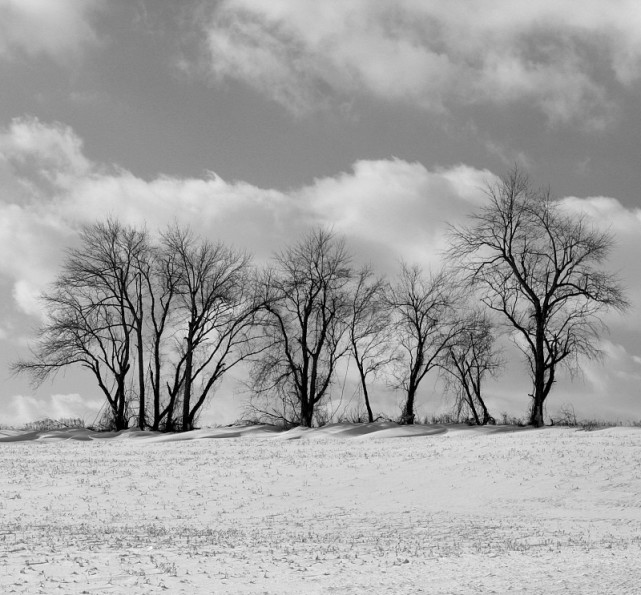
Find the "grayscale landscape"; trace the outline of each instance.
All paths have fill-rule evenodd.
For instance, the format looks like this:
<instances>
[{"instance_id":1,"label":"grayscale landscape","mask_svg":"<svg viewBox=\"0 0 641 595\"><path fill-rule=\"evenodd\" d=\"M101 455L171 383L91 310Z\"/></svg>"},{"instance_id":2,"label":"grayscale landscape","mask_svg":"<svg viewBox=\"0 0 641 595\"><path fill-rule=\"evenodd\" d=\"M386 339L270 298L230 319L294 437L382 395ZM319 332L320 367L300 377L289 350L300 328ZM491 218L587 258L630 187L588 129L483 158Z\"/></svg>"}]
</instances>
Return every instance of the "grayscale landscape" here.
<instances>
[{"instance_id":1,"label":"grayscale landscape","mask_svg":"<svg viewBox=\"0 0 641 595\"><path fill-rule=\"evenodd\" d=\"M0 593L227 593L630 594L639 592L641 548L641 183L641 8L631 1L581 3L564 0L375 0L131 0L0 0Z\"/></svg>"}]
</instances>

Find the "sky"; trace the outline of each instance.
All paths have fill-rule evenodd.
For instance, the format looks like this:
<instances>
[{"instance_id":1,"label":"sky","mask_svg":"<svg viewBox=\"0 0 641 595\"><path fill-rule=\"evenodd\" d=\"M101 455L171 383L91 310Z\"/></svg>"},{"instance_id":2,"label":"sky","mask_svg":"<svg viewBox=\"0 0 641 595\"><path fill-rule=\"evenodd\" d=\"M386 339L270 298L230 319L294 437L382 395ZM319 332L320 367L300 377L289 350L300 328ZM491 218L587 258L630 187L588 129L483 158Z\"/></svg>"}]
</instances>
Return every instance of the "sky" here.
<instances>
[{"instance_id":1,"label":"sky","mask_svg":"<svg viewBox=\"0 0 641 595\"><path fill-rule=\"evenodd\" d=\"M641 162L641 5L630 0L572 2L568 0L452 0L445 2L426 0L220 0L0 0L0 371L4 371L0 400L0 424L17 424L45 417L81 416L91 423L103 401L88 377L73 369L35 390L26 378L10 376L9 365L27 354L43 315L38 296L56 276L67 247L73 245L80 226L108 216L160 228L177 219L209 238L249 249L260 263L313 225L325 225L346 236L357 259L368 260L393 278L400 260L437 268L448 224L459 225L484 202L483 187L517 163L576 215L584 213L616 238L608 266L620 274L632 306L625 316L607 315L610 333L601 337L602 362L584 362L579 378L562 377L548 400L548 414L569 405L581 416L620 420L641 419ZM508 365L499 382L487 383L488 406L495 412L525 413L530 389L525 367L508 346ZM240 401L231 378L217 393L202 420L227 424L239 417ZM428 378L420 398L419 413L429 414L446 403L434 378ZM376 405L394 413L396 397L381 388Z\"/></svg>"}]
</instances>

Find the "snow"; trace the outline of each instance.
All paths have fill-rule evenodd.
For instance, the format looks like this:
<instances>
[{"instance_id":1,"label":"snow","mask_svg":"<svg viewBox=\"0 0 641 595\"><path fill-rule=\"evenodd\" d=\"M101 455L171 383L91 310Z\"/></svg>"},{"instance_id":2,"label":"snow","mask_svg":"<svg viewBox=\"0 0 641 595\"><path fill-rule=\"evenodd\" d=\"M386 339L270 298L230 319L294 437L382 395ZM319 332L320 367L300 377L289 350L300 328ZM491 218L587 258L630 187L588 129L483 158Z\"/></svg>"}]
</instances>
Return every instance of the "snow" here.
<instances>
[{"instance_id":1,"label":"snow","mask_svg":"<svg viewBox=\"0 0 641 595\"><path fill-rule=\"evenodd\" d=\"M641 428L614 428L588 432L567 428L521 429L498 426L482 428L431 426L401 427L391 423L332 425L312 430L297 428L284 433L268 426L203 429L175 436L133 431L97 435L87 430L20 433L0 430L0 593L286 593L448 593L639 593L641 567Z\"/></svg>"}]
</instances>

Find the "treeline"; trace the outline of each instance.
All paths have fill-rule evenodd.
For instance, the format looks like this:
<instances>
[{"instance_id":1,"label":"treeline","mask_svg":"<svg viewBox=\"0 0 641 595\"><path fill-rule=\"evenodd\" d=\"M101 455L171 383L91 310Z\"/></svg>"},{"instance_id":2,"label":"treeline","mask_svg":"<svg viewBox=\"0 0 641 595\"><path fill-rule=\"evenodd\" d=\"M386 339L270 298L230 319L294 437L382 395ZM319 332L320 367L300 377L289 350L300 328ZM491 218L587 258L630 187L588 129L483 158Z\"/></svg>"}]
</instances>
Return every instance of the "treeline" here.
<instances>
[{"instance_id":1,"label":"treeline","mask_svg":"<svg viewBox=\"0 0 641 595\"><path fill-rule=\"evenodd\" d=\"M508 332L525 357L532 381L530 424L543 425L543 407L561 364L575 370L580 356L597 357L596 339L603 328L600 314L610 308L623 310L628 306L618 279L601 269L612 243L611 236L592 227L584 218L570 218L546 192L534 189L526 175L516 168L497 183L487 187L487 204L472 216L469 226L450 229L450 245L442 271L430 272L403 262L394 280L385 279L371 266L357 267L344 239L319 227L275 254L269 266L257 267L248 253L201 237L178 225L152 232L111 219L83 227L78 248L69 250L59 276L42 297L46 316L30 358L16 363L13 370L30 374L37 385L68 366L81 365L92 373L107 402L107 425L117 430L132 426L168 431L193 429L204 406L227 371L245 362L250 410L261 419L312 427L333 385L340 362L350 357L357 368L363 402L369 421L376 419L370 400L370 385L373 379L384 380L404 396L400 422L412 425L419 386L430 371L440 372L459 414L480 425L493 421L483 396L483 379L498 372L503 362L495 343L499 332Z\"/></svg>"}]
</instances>

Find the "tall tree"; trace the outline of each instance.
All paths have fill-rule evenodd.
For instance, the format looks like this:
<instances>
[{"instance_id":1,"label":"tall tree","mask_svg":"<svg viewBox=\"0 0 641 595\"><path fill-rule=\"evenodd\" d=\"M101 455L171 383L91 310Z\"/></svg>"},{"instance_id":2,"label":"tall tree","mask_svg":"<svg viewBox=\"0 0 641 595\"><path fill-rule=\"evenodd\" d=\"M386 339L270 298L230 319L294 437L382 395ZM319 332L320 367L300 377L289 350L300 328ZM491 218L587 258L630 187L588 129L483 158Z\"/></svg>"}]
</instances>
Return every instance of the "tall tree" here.
<instances>
[{"instance_id":1,"label":"tall tree","mask_svg":"<svg viewBox=\"0 0 641 595\"><path fill-rule=\"evenodd\" d=\"M147 267L141 268L148 298L148 328L146 332L148 345L148 377L152 397L151 410L151 430L162 429L169 430L174 429L172 423L177 391L166 400L163 400L166 368L170 360L171 336L175 329L173 324L175 319L174 304L180 276L180 268L177 262L177 255L163 244L153 245L148 254L149 259Z\"/></svg>"},{"instance_id":2,"label":"tall tree","mask_svg":"<svg viewBox=\"0 0 641 595\"><path fill-rule=\"evenodd\" d=\"M143 310L142 285L139 273L134 264L142 255L146 247L146 231L122 225L113 219L102 223L87 225L80 231L80 247L69 250L61 272L49 290L42 295L47 319L39 332L39 338L31 359L17 362L13 367L16 372L29 372L37 385L67 366L77 364L89 369L96 379L109 404L113 425L117 429L128 427L130 398L127 388L129 381L128 376L136 361L134 353L138 354L138 371L142 365L142 330ZM138 423L144 425L144 374L138 373L139 406Z\"/></svg>"},{"instance_id":3,"label":"tall tree","mask_svg":"<svg viewBox=\"0 0 641 595\"><path fill-rule=\"evenodd\" d=\"M179 426L184 431L193 429L197 417L215 385L226 372L257 351L262 349L254 340L254 331L261 304L258 299L250 256L220 243L214 244L197 238L189 230L175 227L164 234L163 241L167 253L174 256L173 266L177 267L174 290L175 329L177 357L168 389L171 407L167 414L170 426L176 425L173 407L179 397L182 405Z\"/></svg>"},{"instance_id":4,"label":"tall tree","mask_svg":"<svg viewBox=\"0 0 641 595\"><path fill-rule=\"evenodd\" d=\"M601 269L613 244L612 236L595 228L584 216L569 216L551 197L549 191L534 188L526 174L516 167L504 177L486 187L488 204L473 215L471 225L452 229L450 255L464 273L470 285L480 292L481 299L488 308L501 314L519 339L515 342L526 357L532 380L530 424L541 427L544 423L543 406L555 381L559 364L575 369L578 356L594 357L598 355L597 339L604 327L600 314L609 309L623 310L628 306L622 287L614 275Z\"/></svg>"},{"instance_id":5,"label":"tall tree","mask_svg":"<svg viewBox=\"0 0 641 595\"><path fill-rule=\"evenodd\" d=\"M415 423L415 402L419 386L427 374L438 365L441 357L461 329L456 317L456 306L458 298L456 287L451 275L443 272L426 276L419 266L412 266L402 263L401 270L398 280L389 290L388 303L393 312L393 324L399 349L399 358L394 371L395 387L405 391L405 401L401 418L401 423L410 424Z\"/></svg>"},{"instance_id":6,"label":"tall tree","mask_svg":"<svg viewBox=\"0 0 641 595\"><path fill-rule=\"evenodd\" d=\"M253 396L250 404L254 410L271 418L308 427L313 425L315 408L328 393L339 360L346 352L349 346L346 338L349 322L349 300L348 285L352 277L351 260L342 239L323 229L315 229L276 255L273 269L266 272L263 283L267 316L263 327L267 339L266 348L254 362L251 378Z\"/></svg>"},{"instance_id":7,"label":"tall tree","mask_svg":"<svg viewBox=\"0 0 641 595\"><path fill-rule=\"evenodd\" d=\"M371 268L367 266L359 270L355 276L350 302L349 339L351 353L359 372L360 386L370 424L375 420L370 401L368 385L368 378L376 375L393 361L392 340L391 313L386 300L386 293L387 285L383 279L375 276Z\"/></svg>"},{"instance_id":8,"label":"tall tree","mask_svg":"<svg viewBox=\"0 0 641 595\"><path fill-rule=\"evenodd\" d=\"M146 371L145 342L146 302L147 296L145 278L149 273L151 265L151 248L147 231L130 226L123 226L113 221L106 224L114 226L117 234L119 227L121 265L123 276L119 290L124 300L125 305L131 317L135 342L138 408L137 423L138 429L143 429L147 426L146 413L147 404L146 399Z\"/></svg>"},{"instance_id":9,"label":"tall tree","mask_svg":"<svg viewBox=\"0 0 641 595\"><path fill-rule=\"evenodd\" d=\"M490 423L493 419L490 414L483 395L482 386L483 381L488 374L493 375L497 373L503 363L496 346L494 329L491 321L485 312L477 310L465 316L460 332L448 347L440 364L447 388L454 394L457 414L467 413L478 426Z\"/></svg>"},{"instance_id":10,"label":"tall tree","mask_svg":"<svg viewBox=\"0 0 641 595\"><path fill-rule=\"evenodd\" d=\"M52 286L43 296L47 317L31 359L17 362L13 370L31 373L35 382L40 383L67 366L80 365L90 370L107 399L113 424L116 429L126 428L134 415L141 430L151 424L152 429L192 429L203 406L224 374L254 352L255 319L261 310L256 291L255 275L248 255L221 244L213 244L196 237L188 230L174 227L153 243L147 231L109 220L86 226L80 233L80 247L69 251L61 272ZM151 391L151 403L147 402L147 388ZM131 410L137 401L137 414Z\"/></svg>"}]
</instances>

